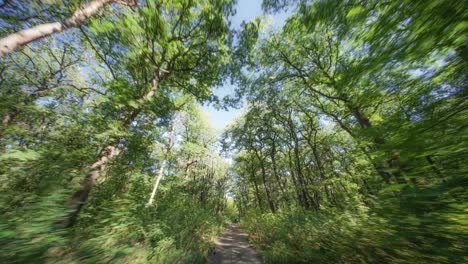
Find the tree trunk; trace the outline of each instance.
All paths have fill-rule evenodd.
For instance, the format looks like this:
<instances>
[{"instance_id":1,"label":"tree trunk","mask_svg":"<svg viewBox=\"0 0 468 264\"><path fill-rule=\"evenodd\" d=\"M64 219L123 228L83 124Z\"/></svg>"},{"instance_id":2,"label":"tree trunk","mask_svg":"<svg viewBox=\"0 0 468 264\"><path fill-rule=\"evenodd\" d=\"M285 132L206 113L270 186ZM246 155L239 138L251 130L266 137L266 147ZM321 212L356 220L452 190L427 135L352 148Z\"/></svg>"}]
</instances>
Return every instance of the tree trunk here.
<instances>
[{"instance_id":1,"label":"tree trunk","mask_svg":"<svg viewBox=\"0 0 468 264\"><path fill-rule=\"evenodd\" d=\"M68 29L79 26L90 17L94 15L104 6L113 3L119 3L127 5L134 5L124 0L96 0L82 5L79 9L75 11L73 15L65 20L63 23L59 22L46 23L39 25L13 33L1 39L0 40L0 56L3 56L14 51L15 50L20 47L28 44L34 41L56 33L62 32Z\"/></svg>"},{"instance_id":2,"label":"tree trunk","mask_svg":"<svg viewBox=\"0 0 468 264\"><path fill-rule=\"evenodd\" d=\"M148 205L151 206L152 206L157 190L159 183L162 178L165 166L167 162L167 155L165 160L163 160L163 161L160 168L157 179L154 186L153 190L151 194L151 196L148 202Z\"/></svg>"},{"instance_id":3,"label":"tree trunk","mask_svg":"<svg viewBox=\"0 0 468 264\"><path fill-rule=\"evenodd\" d=\"M254 151L259 161L261 169L262 176L263 186L265 190L268 203L269 206L272 213L275 213L276 210L275 205L272 199L270 191L266 183L266 170L264 165L263 160L260 156L255 148L254 147Z\"/></svg>"},{"instance_id":4,"label":"tree trunk","mask_svg":"<svg viewBox=\"0 0 468 264\"><path fill-rule=\"evenodd\" d=\"M252 181L253 183L255 192L254 193L259 206L260 211L263 213L262 199L261 198L258 185L256 179L255 170L254 172L253 167L252 165L251 172Z\"/></svg>"},{"instance_id":5,"label":"tree trunk","mask_svg":"<svg viewBox=\"0 0 468 264\"><path fill-rule=\"evenodd\" d=\"M274 175L276 180L277 180L281 193L287 205L289 199L288 198L286 195L283 185L279 177L277 170L276 159L275 154L276 156L276 146L275 139L272 139L272 149L270 153L270 156L272 160L273 172Z\"/></svg>"},{"instance_id":6,"label":"tree trunk","mask_svg":"<svg viewBox=\"0 0 468 264\"><path fill-rule=\"evenodd\" d=\"M73 194L67 206L72 210L64 220L63 223L66 227L72 226L80 210L86 201L90 192L96 181L100 177L109 161L111 159L115 156L118 141L116 140L104 147L99 154L96 162L90 166L90 170L81 188ZM123 122L124 126L129 126L140 112L141 112L145 101L153 97L159 86L159 75L155 71L155 77L152 81L152 87L139 101L139 107L130 112L124 119Z\"/></svg>"},{"instance_id":7,"label":"tree trunk","mask_svg":"<svg viewBox=\"0 0 468 264\"><path fill-rule=\"evenodd\" d=\"M190 175L190 169L191 165L192 165L198 162L198 160L193 160L189 159L186 164L185 167L184 180L185 180L189 179Z\"/></svg>"},{"instance_id":8,"label":"tree trunk","mask_svg":"<svg viewBox=\"0 0 468 264\"><path fill-rule=\"evenodd\" d=\"M110 144L102 149L98 156L98 160L92 165L91 164L90 170L81 188L73 194L69 202L69 207L72 211L67 217L64 221L64 226L68 227L72 226L80 210L84 204L87 199L90 192L96 181L105 169L109 161L115 156L116 150L116 144Z\"/></svg>"},{"instance_id":9,"label":"tree trunk","mask_svg":"<svg viewBox=\"0 0 468 264\"><path fill-rule=\"evenodd\" d=\"M306 197L303 197L303 193L300 190L299 184L297 179L296 178L295 171L292 160L291 149L289 145L288 147L288 157L289 171L290 171L293 182L295 188L298 204L304 208L306 207Z\"/></svg>"},{"instance_id":10,"label":"tree trunk","mask_svg":"<svg viewBox=\"0 0 468 264\"><path fill-rule=\"evenodd\" d=\"M319 205L315 198L311 197L307 187L307 183L305 181L305 177L303 173L303 169L301 163L301 159L299 147L299 140L295 131L294 125L290 114L288 121L289 128L289 132L294 144L293 145L294 162L296 169L296 173L301 191L305 200L304 209L309 210L311 205L309 202L313 204L315 210L319 210Z\"/></svg>"},{"instance_id":11,"label":"tree trunk","mask_svg":"<svg viewBox=\"0 0 468 264\"><path fill-rule=\"evenodd\" d=\"M175 124L176 120L174 120L171 126L171 129L168 140L167 139L167 144L165 156L160 168L157 179L156 181L148 203L149 206L152 206L159 184L160 180L162 179L164 170L168 160L169 154L171 150L172 146L174 133L175 129ZM173 118L176 119L177 117Z\"/></svg>"}]
</instances>

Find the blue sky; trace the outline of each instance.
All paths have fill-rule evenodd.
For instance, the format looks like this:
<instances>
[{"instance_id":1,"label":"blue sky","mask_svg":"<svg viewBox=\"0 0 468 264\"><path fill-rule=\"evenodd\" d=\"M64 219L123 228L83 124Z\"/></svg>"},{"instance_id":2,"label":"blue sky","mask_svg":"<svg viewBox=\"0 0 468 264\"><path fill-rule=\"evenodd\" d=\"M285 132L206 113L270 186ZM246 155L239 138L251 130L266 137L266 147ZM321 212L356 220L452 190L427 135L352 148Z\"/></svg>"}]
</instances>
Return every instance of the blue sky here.
<instances>
[{"instance_id":1,"label":"blue sky","mask_svg":"<svg viewBox=\"0 0 468 264\"><path fill-rule=\"evenodd\" d=\"M237 11L236 15L232 19L232 27L235 29L239 29L242 21L250 21L259 16L263 15L263 12L261 8L261 4L262 0L238 0L237 7ZM217 110L211 106L204 106L203 110L208 113L209 119L207 120L211 120L212 127L221 132L229 123L235 119L235 117L243 111L242 109L231 109L227 111L221 110ZM227 84L214 92L219 96L233 93L235 88L229 84ZM275 22L275 26L277 26L284 23L285 19L289 16L289 12L285 13L272 16L273 21Z\"/></svg>"}]
</instances>

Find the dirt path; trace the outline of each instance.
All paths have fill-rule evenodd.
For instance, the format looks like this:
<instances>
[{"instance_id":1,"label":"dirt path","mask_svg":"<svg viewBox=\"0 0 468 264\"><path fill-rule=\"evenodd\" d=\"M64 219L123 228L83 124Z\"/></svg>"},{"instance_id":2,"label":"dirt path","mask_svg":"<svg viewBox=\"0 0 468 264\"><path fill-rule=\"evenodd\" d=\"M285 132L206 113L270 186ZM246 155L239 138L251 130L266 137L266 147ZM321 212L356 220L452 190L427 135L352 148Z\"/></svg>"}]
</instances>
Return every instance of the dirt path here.
<instances>
[{"instance_id":1,"label":"dirt path","mask_svg":"<svg viewBox=\"0 0 468 264\"><path fill-rule=\"evenodd\" d=\"M249 244L247 240L247 235L242 231L238 225L232 223L221 236L217 238L215 242L216 246L214 251L209 254L208 260L208 264L252 264L260 264L261 262L259 256Z\"/></svg>"}]
</instances>

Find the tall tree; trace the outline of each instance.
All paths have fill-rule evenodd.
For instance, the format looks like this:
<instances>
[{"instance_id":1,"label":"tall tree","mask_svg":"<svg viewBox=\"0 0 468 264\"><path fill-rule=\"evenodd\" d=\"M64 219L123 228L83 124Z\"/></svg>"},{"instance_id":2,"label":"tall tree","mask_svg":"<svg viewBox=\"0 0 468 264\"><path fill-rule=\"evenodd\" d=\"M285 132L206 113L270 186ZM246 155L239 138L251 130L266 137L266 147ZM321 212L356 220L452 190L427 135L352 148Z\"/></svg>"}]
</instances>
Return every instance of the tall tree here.
<instances>
[{"instance_id":1,"label":"tall tree","mask_svg":"<svg viewBox=\"0 0 468 264\"><path fill-rule=\"evenodd\" d=\"M72 28L78 27L85 22L88 18L97 14L99 10L105 6L113 3L117 3L128 6L135 6L138 1L130 0L95 0L82 5L69 17L62 22L55 22L42 24L27 28L0 38L0 56L3 56L14 51L19 48L36 40L46 37L55 33L59 33Z\"/></svg>"},{"instance_id":2,"label":"tall tree","mask_svg":"<svg viewBox=\"0 0 468 264\"><path fill-rule=\"evenodd\" d=\"M113 41L130 48L130 50L119 50L115 52L124 52L124 56L119 55L122 65L126 65L125 73L133 82L125 81L119 85L132 85L136 93L125 99L124 106L117 115L120 128L126 131L141 113L157 104L157 94L167 93L171 94L184 93L191 94L201 101L210 99L210 87L221 82L223 66L227 61L227 38L228 30L224 17L230 14L230 4L223 2L212 3L211 1L187 2L186 1L176 2L154 4L149 1L148 5L124 16L104 30L110 34ZM70 226L87 198L96 181L104 172L108 163L115 155L121 136L113 135L105 142L95 162L89 167L89 171L80 189L73 194L70 203L71 212L64 224ZM191 74L191 78L186 78L187 74ZM120 27L126 29L117 31ZM96 35L97 39L102 35Z\"/></svg>"}]
</instances>

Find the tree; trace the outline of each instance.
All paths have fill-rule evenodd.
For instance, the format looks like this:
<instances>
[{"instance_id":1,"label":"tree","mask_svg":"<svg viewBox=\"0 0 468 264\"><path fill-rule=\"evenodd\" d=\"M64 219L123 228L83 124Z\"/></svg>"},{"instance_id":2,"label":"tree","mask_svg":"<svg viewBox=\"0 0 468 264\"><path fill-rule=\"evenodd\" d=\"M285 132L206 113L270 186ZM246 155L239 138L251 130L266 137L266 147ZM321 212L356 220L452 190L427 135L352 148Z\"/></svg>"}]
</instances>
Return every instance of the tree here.
<instances>
[{"instance_id":1,"label":"tree","mask_svg":"<svg viewBox=\"0 0 468 264\"><path fill-rule=\"evenodd\" d=\"M155 104L154 97L159 93L175 93L180 92L194 95L200 100L209 99L209 88L220 82L220 73L226 60L227 49L225 45L227 30L222 18L225 14L229 15L229 10L221 12L230 6L223 3L213 5L209 2L201 1L197 7L194 3L175 3L158 6L151 4L147 7L141 8L139 12L125 17L105 30L109 32L117 33L115 29L125 25L126 30L117 34L126 46L136 48L128 53L131 57L123 57L122 65L127 65L126 74L133 79L134 88L139 96L131 95L118 119L119 127L125 131L145 109L147 104ZM87 198L94 184L104 171L108 163L114 156L120 140L118 135L111 136L102 148L95 162L89 167L89 171L81 188L73 194L70 203L71 213L65 222L67 226L71 225ZM191 72L192 79L182 78ZM213 11L220 11L216 17L212 17ZM130 81L125 81L124 85L130 85ZM177 18L170 15L179 14ZM150 22L155 20L159 23ZM161 87L166 90L162 92Z\"/></svg>"},{"instance_id":2,"label":"tree","mask_svg":"<svg viewBox=\"0 0 468 264\"><path fill-rule=\"evenodd\" d=\"M0 56L3 56L16 50L17 49L34 41L48 36L53 34L62 32L71 28L78 27L90 17L98 13L99 10L105 6L113 3L117 3L129 6L133 6L137 4L137 1L115 0L95 0L82 5L69 17L64 20L64 22L55 22L37 25L30 28L21 30L17 32L8 35L0 39Z\"/></svg>"},{"instance_id":3,"label":"tree","mask_svg":"<svg viewBox=\"0 0 468 264\"><path fill-rule=\"evenodd\" d=\"M163 176L164 170L170 154L170 152L173 146L175 138L177 135L175 130L176 122L178 122L178 118L174 117L173 123L171 125L171 129L168 136L167 140L166 149L164 155L163 161L161 162L157 178L152 192L150 198L148 202L149 207L150 206L152 205L160 182Z\"/></svg>"},{"instance_id":4,"label":"tree","mask_svg":"<svg viewBox=\"0 0 468 264\"><path fill-rule=\"evenodd\" d=\"M264 8L273 13L289 7L294 12L282 28L261 36L262 23L245 27L243 36L251 41L246 59L240 62L238 80L241 92L246 94L248 105L243 117L225 134L226 144L236 151L235 165L237 205L255 242L264 252L266 260L275 263L393 262L397 259L412 262L451 262L460 260L460 251L453 246L436 249L418 242L421 237L449 245L458 244L461 237L441 231L452 225L446 217L450 207L460 203L459 196L450 202L441 197L457 192L451 188L462 181L458 154L461 146L451 136L460 137L466 128L461 122L467 105L463 102L464 73L459 70L467 62L464 58L464 46L455 35L462 30L462 6L457 3L440 2L430 5L403 1L393 3L346 1L264 1ZM266 204L247 202L255 197L254 193L273 199L275 206L274 215L258 213ZM293 207L279 201L283 193L293 194ZM258 184L256 175L267 175L264 186ZM249 150L255 158L255 163L244 157ZM394 241L396 237L404 239L389 246L386 241ZM455 16L439 18L449 11ZM462 220L461 214L455 214L454 219ZM372 246L363 241L374 241ZM279 171L277 163L284 165ZM251 170L253 177L246 177Z\"/></svg>"},{"instance_id":5,"label":"tree","mask_svg":"<svg viewBox=\"0 0 468 264\"><path fill-rule=\"evenodd\" d=\"M5 57L1 69L2 102L1 115L5 120L1 137L1 188L5 194L0 200L5 215L0 232L7 253L2 253L2 259L28 262L36 256L52 259L57 258L49 253L52 247L61 256L68 253L95 252L102 245L99 237L106 237L118 245L128 233L135 245L140 243L141 232L145 232L148 257L161 261L178 262L177 258L203 258L202 253L207 244L202 237L224 221L224 195L227 187L226 164L220 164L223 158L217 157L190 166L198 187L192 190L186 186L181 173L186 167L177 165L177 160L169 154L166 168L167 184L158 191L158 203L149 209L144 207L153 186L156 167L162 160L152 147L155 142L163 142L174 112L184 111L186 102L208 102L216 100L211 89L221 84L230 55L228 20L233 11L231 1L148 1L129 8L116 5L113 10L104 9L106 16L93 16L74 30L51 36L48 42L37 42ZM4 32L14 32L31 24L40 24L53 17L67 17L67 11L62 2L56 2L57 13L38 3L27 4L9 2L4 4L8 11L15 6L30 10L23 26L21 13L1 14L7 25ZM78 232L89 241L97 239L79 246L65 246L74 236L74 232ZM121 220L138 227L138 232L120 228ZM117 246L102 257L111 261L119 250ZM163 256L156 255L156 248L176 252ZM38 241L35 247L21 246L34 239ZM172 216L182 217L186 220L178 222L170 222ZM159 225L167 227L162 236L158 235ZM199 199L197 204L186 198L193 195ZM33 212L37 221L27 218ZM139 208L139 213L133 214L132 208ZM85 210L84 214L77 218L79 212ZM169 187L174 194L165 192ZM211 140L208 148L213 152ZM166 210L173 203L178 205ZM63 229L64 224L73 228ZM192 161L179 160L185 164ZM111 225L102 225L109 220Z\"/></svg>"}]
</instances>

